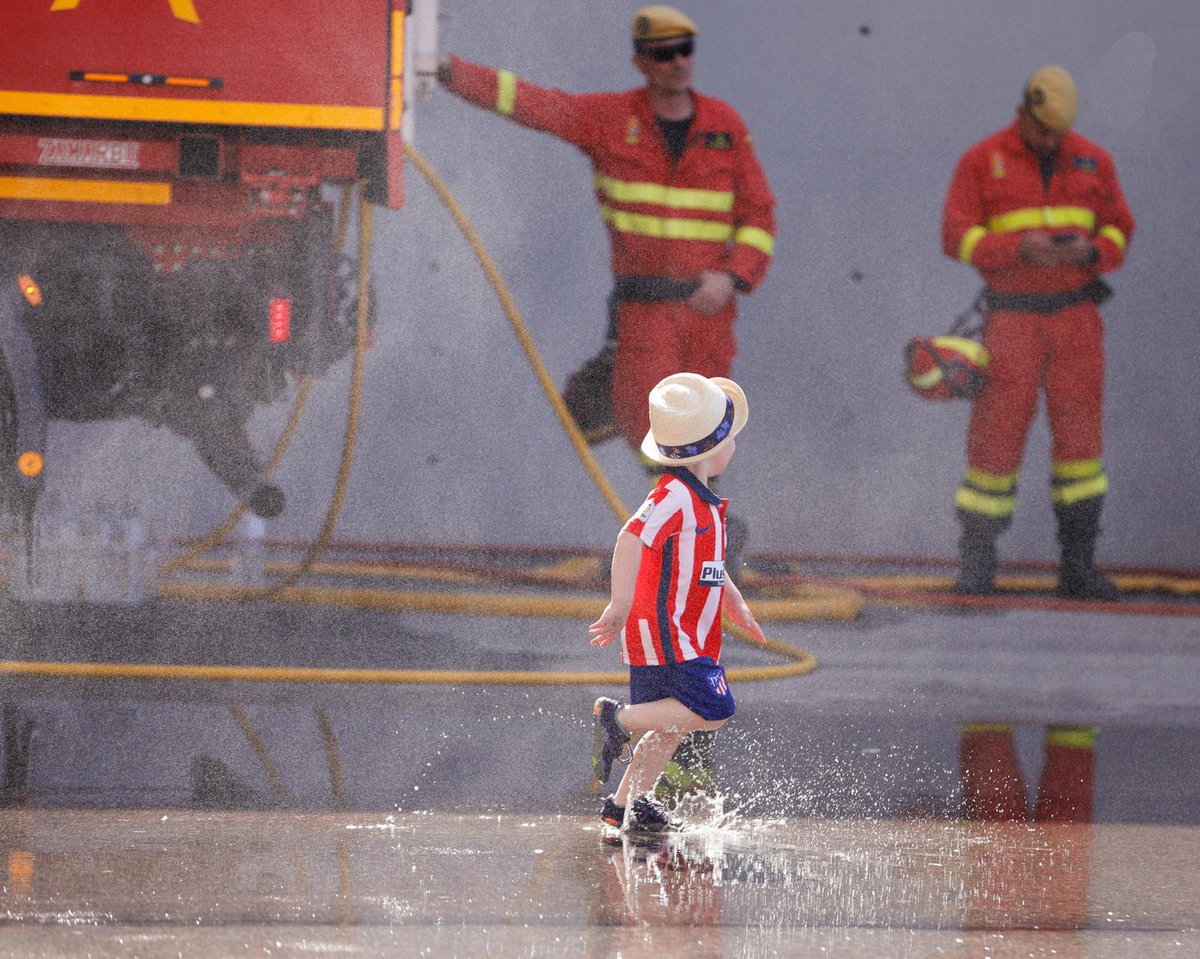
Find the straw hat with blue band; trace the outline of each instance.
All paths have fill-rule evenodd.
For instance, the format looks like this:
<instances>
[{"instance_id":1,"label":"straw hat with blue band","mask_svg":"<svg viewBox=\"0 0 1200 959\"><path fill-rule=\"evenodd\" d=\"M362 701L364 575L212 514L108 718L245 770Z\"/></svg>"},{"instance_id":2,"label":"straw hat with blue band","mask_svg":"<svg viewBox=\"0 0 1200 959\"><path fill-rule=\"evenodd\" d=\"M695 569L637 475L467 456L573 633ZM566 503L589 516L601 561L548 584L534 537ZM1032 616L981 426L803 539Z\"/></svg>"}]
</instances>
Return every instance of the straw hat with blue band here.
<instances>
[{"instance_id":1,"label":"straw hat with blue band","mask_svg":"<svg viewBox=\"0 0 1200 959\"><path fill-rule=\"evenodd\" d=\"M685 466L713 456L731 441L744 427L748 419L748 403L744 392L734 381L720 377L708 378L696 373L680 373L664 378L652 390L649 397L650 429L641 445L641 452L653 462L668 466Z\"/></svg>"}]
</instances>

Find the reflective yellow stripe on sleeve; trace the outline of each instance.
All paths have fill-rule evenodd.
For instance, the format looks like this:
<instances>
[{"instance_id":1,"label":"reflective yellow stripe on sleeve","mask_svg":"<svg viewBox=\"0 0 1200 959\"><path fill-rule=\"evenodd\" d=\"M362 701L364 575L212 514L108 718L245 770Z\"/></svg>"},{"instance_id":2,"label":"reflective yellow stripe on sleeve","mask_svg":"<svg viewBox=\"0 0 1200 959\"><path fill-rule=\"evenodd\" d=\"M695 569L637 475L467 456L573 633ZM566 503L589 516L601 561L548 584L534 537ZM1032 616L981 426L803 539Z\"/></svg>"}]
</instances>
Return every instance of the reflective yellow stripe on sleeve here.
<instances>
[{"instance_id":1,"label":"reflective yellow stripe on sleeve","mask_svg":"<svg viewBox=\"0 0 1200 959\"><path fill-rule=\"evenodd\" d=\"M511 114L514 108L516 95L516 77L512 72L500 69L497 73L497 96L495 108L495 112L501 115L507 116Z\"/></svg>"},{"instance_id":2,"label":"reflective yellow stripe on sleeve","mask_svg":"<svg viewBox=\"0 0 1200 959\"><path fill-rule=\"evenodd\" d=\"M761 228L745 226L739 228L734 235L733 240L735 244L743 244L753 247L768 256L773 256L775 240L771 234Z\"/></svg>"},{"instance_id":3,"label":"reflective yellow stripe on sleeve","mask_svg":"<svg viewBox=\"0 0 1200 959\"><path fill-rule=\"evenodd\" d=\"M984 227L976 225L967 230L962 239L957 257L963 262L970 263L974 250L978 244L987 235L987 231Z\"/></svg>"},{"instance_id":4,"label":"reflective yellow stripe on sleeve","mask_svg":"<svg viewBox=\"0 0 1200 959\"><path fill-rule=\"evenodd\" d=\"M1127 240L1123 232L1113 225L1103 226L1098 232L1098 235L1109 239L1123 251L1127 248Z\"/></svg>"}]
</instances>

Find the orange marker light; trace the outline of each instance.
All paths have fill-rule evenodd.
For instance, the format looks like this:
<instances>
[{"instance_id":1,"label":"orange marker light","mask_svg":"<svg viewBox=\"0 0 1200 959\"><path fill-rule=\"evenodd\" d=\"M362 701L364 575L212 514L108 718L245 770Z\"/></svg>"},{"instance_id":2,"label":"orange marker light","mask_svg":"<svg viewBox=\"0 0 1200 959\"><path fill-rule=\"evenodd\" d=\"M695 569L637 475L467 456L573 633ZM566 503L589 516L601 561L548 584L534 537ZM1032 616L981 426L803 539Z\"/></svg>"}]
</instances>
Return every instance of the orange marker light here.
<instances>
[{"instance_id":1,"label":"orange marker light","mask_svg":"<svg viewBox=\"0 0 1200 959\"><path fill-rule=\"evenodd\" d=\"M30 478L38 476L42 471L44 467L44 461L42 456L38 452L30 450L22 453L18 458L17 464L19 472L23 475Z\"/></svg>"},{"instance_id":2,"label":"orange marker light","mask_svg":"<svg viewBox=\"0 0 1200 959\"><path fill-rule=\"evenodd\" d=\"M9 852L8 869L8 876L10 889L18 895L27 896L31 894L34 875L34 858L31 852L23 850L13 850Z\"/></svg>"},{"instance_id":3,"label":"orange marker light","mask_svg":"<svg viewBox=\"0 0 1200 959\"><path fill-rule=\"evenodd\" d=\"M40 288L34 279L29 275L23 274L18 277L18 283L21 289L22 294L29 304L36 307L42 303L42 294Z\"/></svg>"}]
</instances>

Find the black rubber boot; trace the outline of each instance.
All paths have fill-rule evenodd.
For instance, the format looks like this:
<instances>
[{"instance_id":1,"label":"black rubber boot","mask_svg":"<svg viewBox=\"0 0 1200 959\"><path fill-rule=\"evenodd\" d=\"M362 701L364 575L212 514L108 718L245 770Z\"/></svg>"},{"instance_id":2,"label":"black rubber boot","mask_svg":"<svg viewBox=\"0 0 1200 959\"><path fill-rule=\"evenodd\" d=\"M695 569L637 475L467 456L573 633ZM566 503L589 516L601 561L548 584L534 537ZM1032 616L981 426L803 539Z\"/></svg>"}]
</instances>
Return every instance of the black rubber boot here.
<instances>
[{"instance_id":1,"label":"black rubber boot","mask_svg":"<svg viewBox=\"0 0 1200 959\"><path fill-rule=\"evenodd\" d=\"M960 552L960 569L953 587L954 592L961 595L983 596L996 594L995 577L998 559L996 540L1009 523L1008 519L995 519L959 510L959 518L962 528L959 544Z\"/></svg>"},{"instance_id":2,"label":"black rubber boot","mask_svg":"<svg viewBox=\"0 0 1200 959\"><path fill-rule=\"evenodd\" d=\"M1058 522L1058 540L1061 546L1061 564L1056 594L1063 598L1116 602L1121 596L1120 589L1110 579L1097 569L1094 563L1094 547L1100 531L1099 521L1103 505L1103 497L1095 497L1067 506L1055 506L1055 512Z\"/></svg>"}]
</instances>

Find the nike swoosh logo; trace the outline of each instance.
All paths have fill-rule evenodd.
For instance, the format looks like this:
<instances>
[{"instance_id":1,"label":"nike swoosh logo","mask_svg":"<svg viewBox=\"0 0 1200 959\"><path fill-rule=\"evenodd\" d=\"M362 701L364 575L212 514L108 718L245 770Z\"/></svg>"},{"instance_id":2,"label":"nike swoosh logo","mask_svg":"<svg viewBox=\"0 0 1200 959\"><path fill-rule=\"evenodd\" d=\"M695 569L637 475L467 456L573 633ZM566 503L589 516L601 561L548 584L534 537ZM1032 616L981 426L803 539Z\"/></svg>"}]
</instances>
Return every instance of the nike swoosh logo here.
<instances>
[{"instance_id":1,"label":"nike swoosh logo","mask_svg":"<svg viewBox=\"0 0 1200 959\"><path fill-rule=\"evenodd\" d=\"M702 535L713 529L715 524L709 524L708 526L702 527L697 527L696 532L697 535Z\"/></svg>"}]
</instances>

